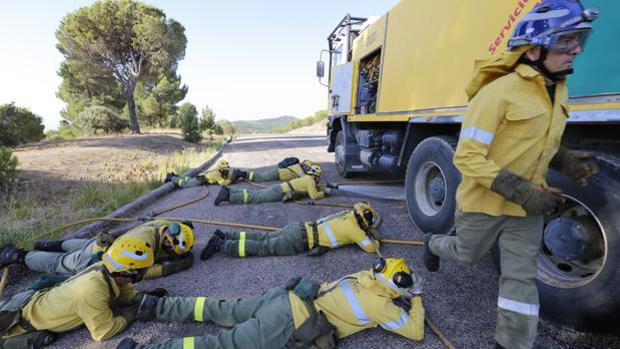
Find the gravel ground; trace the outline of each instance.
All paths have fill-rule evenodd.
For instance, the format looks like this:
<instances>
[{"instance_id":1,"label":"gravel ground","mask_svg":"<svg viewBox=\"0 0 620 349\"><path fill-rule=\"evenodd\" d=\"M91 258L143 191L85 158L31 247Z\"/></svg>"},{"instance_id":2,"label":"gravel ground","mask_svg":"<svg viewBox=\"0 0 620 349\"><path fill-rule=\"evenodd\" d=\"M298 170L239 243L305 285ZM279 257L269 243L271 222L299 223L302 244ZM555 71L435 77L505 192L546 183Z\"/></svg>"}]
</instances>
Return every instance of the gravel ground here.
<instances>
[{"instance_id":1,"label":"gravel ground","mask_svg":"<svg viewBox=\"0 0 620 349\"><path fill-rule=\"evenodd\" d=\"M330 281L347 274L370 268L375 255L363 253L358 247L350 246L332 251L317 259L304 256L237 259L218 254L204 263L195 256L195 265L189 270L158 280L140 283L137 288L165 287L174 295L199 296L206 295L227 298L250 296L284 283L288 278L302 275L321 280ZM382 249L383 255L409 258L413 269L425 279L425 293L424 302L427 314L444 332L457 348L493 348L498 275L489 256L473 267L461 267L452 263L443 263L439 273L429 274L421 264L422 251L419 247L386 245ZM301 159L308 158L320 163L326 173L326 180L335 182L340 181L333 163L333 154L326 153L326 142L323 136L301 136L297 135L269 136L254 135L240 138L225 149L224 156L235 167L262 169L272 166L284 157L294 155ZM259 205L213 206L218 187L209 187L211 195L205 200L166 214L172 216L222 220L272 226L283 226L292 221L316 219L339 210L335 208L276 203ZM51 348L113 348L123 336L130 336L140 343L156 342L174 338L217 333L221 329L209 324L184 324L160 322L134 324L122 334L103 344L93 342L84 328L64 336ZM543 320L540 325L536 348L620 348L620 338L616 336L584 333L559 328ZM370 330L345 338L338 348L444 348L436 336L427 328L424 340L416 343L379 329ZM420 239L421 235L410 223L404 202L399 201L371 200L383 217L381 231L385 237L399 239ZM147 208L145 212L161 209L188 200L202 194L204 189L200 187L175 191ZM196 225L197 245L194 250L199 253L213 233L214 226ZM349 193L335 192L323 202L353 203L359 200Z\"/></svg>"}]
</instances>

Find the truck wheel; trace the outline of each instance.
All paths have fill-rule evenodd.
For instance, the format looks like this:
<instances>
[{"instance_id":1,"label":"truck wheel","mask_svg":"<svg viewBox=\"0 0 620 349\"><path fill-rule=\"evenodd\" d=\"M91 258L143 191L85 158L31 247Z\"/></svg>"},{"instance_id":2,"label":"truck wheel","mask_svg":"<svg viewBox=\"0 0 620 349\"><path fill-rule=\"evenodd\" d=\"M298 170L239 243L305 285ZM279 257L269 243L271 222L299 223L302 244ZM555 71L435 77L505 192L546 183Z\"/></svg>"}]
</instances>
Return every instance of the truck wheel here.
<instances>
[{"instance_id":1,"label":"truck wheel","mask_svg":"<svg viewBox=\"0 0 620 349\"><path fill-rule=\"evenodd\" d=\"M539 290L542 316L559 324L585 330L596 331L617 329L618 314L620 310L620 219L617 208L620 204L620 184L616 175L601 167L601 172L591 179L589 187L581 187L559 172L551 171L548 179L549 185L562 189L567 202L555 214L545 217L545 225L543 239L537 261L538 267L537 285ZM494 258L498 267L499 249L493 248Z\"/></svg>"},{"instance_id":2,"label":"truck wheel","mask_svg":"<svg viewBox=\"0 0 620 349\"><path fill-rule=\"evenodd\" d=\"M337 132L335 143L335 162L338 173L344 178L352 178L353 173L347 170L345 151L346 145L343 130Z\"/></svg>"},{"instance_id":3,"label":"truck wheel","mask_svg":"<svg viewBox=\"0 0 620 349\"><path fill-rule=\"evenodd\" d=\"M454 150L457 141L454 137L438 136L428 138L417 145L410 158L407 168L405 182L406 201L411 220L418 229L424 233L447 234L454 228L454 214L456 206L455 192L461 178L459 172L453 164Z\"/></svg>"}]
</instances>

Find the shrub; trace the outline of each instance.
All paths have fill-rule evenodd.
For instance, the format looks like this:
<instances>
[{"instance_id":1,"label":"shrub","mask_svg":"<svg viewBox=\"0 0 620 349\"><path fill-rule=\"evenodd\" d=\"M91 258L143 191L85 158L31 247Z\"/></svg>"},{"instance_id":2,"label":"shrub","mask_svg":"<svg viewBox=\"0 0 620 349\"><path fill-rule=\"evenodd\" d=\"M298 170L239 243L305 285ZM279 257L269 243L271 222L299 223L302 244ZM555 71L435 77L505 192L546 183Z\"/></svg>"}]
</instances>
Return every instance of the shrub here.
<instances>
[{"instance_id":1,"label":"shrub","mask_svg":"<svg viewBox=\"0 0 620 349\"><path fill-rule=\"evenodd\" d=\"M198 143L201 138L201 132L200 123L197 117L198 113L196 108L192 103L186 102L179 107L178 114L181 123L181 127L185 140L194 143Z\"/></svg>"},{"instance_id":2,"label":"shrub","mask_svg":"<svg viewBox=\"0 0 620 349\"><path fill-rule=\"evenodd\" d=\"M180 119L179 115L175 114L168 116L168 127L173 128L179 128L181 125Z\"/></svg>"},{"instance_id":3,"label":"shrub","mask_svg":"<svg viewBox=\"0 0 620 349\"><path fill-rule=\"evenodd\" d=\"M18 107L13 103L9 103L0 106L0 146L4 146L13 147L23 143L36 142L46 137L43 132L44 128L41 117L34 114L26 108Z\"/></svg>"},{"instance_id":4,"label":"shrub","mask_svg":"<svg viewBox=\"0 0 620 349\"><path fill-rule=\"evenodd\" d=\"M0 147L0 185L14 178L16 172L17 160L12 154L11 149L6 147Z\"/></svg>"},{"instance_id":5,"label":"shrub","mask_svg":"<svg viewBox=\"0 0 620 349\"><path fill-rule=\"evenodd\" d=\"M96 133L100 130L107 134L112 133L119 133L126 129L129 129L129 120L121 118L119 115L109 108L102 106L92 106L86 108L78 114L78 117L75 123L79 127L84 131L90 133Z\"/></svg>"}]
</instances>

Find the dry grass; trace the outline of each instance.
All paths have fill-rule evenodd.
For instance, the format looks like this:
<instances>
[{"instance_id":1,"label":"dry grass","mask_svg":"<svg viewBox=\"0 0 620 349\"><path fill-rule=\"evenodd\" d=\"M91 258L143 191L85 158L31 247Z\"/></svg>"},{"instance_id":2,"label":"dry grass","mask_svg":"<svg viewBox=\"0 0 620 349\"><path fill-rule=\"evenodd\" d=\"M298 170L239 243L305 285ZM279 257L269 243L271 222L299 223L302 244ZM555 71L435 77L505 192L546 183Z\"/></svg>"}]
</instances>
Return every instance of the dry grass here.
<instances>
[{"instance_id":1,"label":"dry grass","mask_svg":"<svg viewBox=\"0 0 620 349\"><path fill-rule=\"evenodd\" d=\"M23 179L0 193L0 219L3 223L0 227L0 243L13 242L26 248L39 239L54 239L59 237L60 232L53 236L49 236L49 232L63 225L80 219L105 215L130 202L162 184L162 180L167 172L183 173L190 168L198 166L208 159L222 142L221 138L209 143L170 151L166 148L160 155L150 150L146 156L143 150L109 150L115 152L114 156L102 156L89 160L97 170L82 177L87 171L76 166L65 165L67 172L74 168L81 173L67 173L66 178L73 178L69 181L53 177L42 179L40 171L30 179Z\"/></svg>"}]
</instances>

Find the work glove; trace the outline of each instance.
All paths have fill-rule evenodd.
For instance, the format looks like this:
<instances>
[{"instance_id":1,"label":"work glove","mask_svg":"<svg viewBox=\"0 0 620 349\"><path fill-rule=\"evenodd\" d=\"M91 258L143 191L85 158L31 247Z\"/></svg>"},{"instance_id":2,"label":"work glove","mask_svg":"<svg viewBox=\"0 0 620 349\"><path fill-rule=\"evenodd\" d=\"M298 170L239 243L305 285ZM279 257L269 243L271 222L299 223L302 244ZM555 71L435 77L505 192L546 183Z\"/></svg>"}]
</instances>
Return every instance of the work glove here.
<instances>
[{"instance_id":1,"label":"work glove","mask_svg":"<svg viewBox=\"0 0 620 349\"><path fill-rule=\"evenodd\" d=\"M548 213L552 213L556 210L558 206L564 203L564 198L560 195L561 191L556 188L544 188L541 186L537 186L528 180L508 170L502 169L493 182L491 186L491 190L501 195L507 199L521 205L526 212L531 215L535 215Z\"/></svg>"},{"instance_id":2,"label":"work glove","mask_svg":"<svg viewBox=\"0 0 620 349\"><path fill-rule=\"evenodd\" d=\"M411 294L416 295L421 295L423 292L423 278L418 275L414 273L412 273L413 285L411 286L409 290Z\"/></svg>"},{"instance_id":3,"label":"work glove","mask_svg":"<svg viewBox=\"0 0 620 349\"><path fill-rule=\"evenodd\" d=\"M127 306L120 309L118 315L119 316L123 317L127 322L127 324L132 324L136 319L139 306L138 304L132 304L134 305Z\"/></svg>"},{"instance_id":4,"label":"work glove","mask_svg":"<svg viewBox=\"0 0 620 349\"><path fill-rule=\"evenodd\" d=\"M193 265L193 253L186 253L179 257L168 261L164 261L162 264L162 276L165 276L173 274L189 268Z\"/></svg>"},{"instance_id":5,"label":"work glove","mask_svg":"<svg viewBox=\"0 0 620 349\"><path fill-rule=\"evenodd\" d=\"M169 294L168 290L165 288L156 288L148 291L144 291L138 292L136 296L134 296L134 299L138 298L137 296L141 294L151 295L152 296L157 297L159 298L168 296Z\"/></svg>"},{"instance_id":6,"label":"work glove","mask_svg":"<svg viewBox=\"0 0 620 349\"><path fill-rule=\"evenodd\" d=\"M238 169L233 169L231 173L230 178L232 182L236 182L237 180L237 179L241 177L241 171Z\"/></svg>"},{"instance_id":7,"label":"work glove","mask_svg":"<svg viewBox=\"0 0 620 349\"><path fill-rule=\"evenodd\" d=\"M576 182L583 186L587 186L587 179L598 172L598 168L593 153L585 151L571 150L565 147L560 147L558 151L552 160L550 166L558 170L572 178Z\"/></svg>"},{"instance_id":8,"label":"work glove","mask_svg":"<svg viewBox=\"0 0 620 349\"><path fill-rule=\"evenodd\" d=\"M97 235L97 237L96 242L97 246L104 249L112 245L113 242L115 241L116 237L108 232L102 232Z\"/></svg>"}]
</instances>

